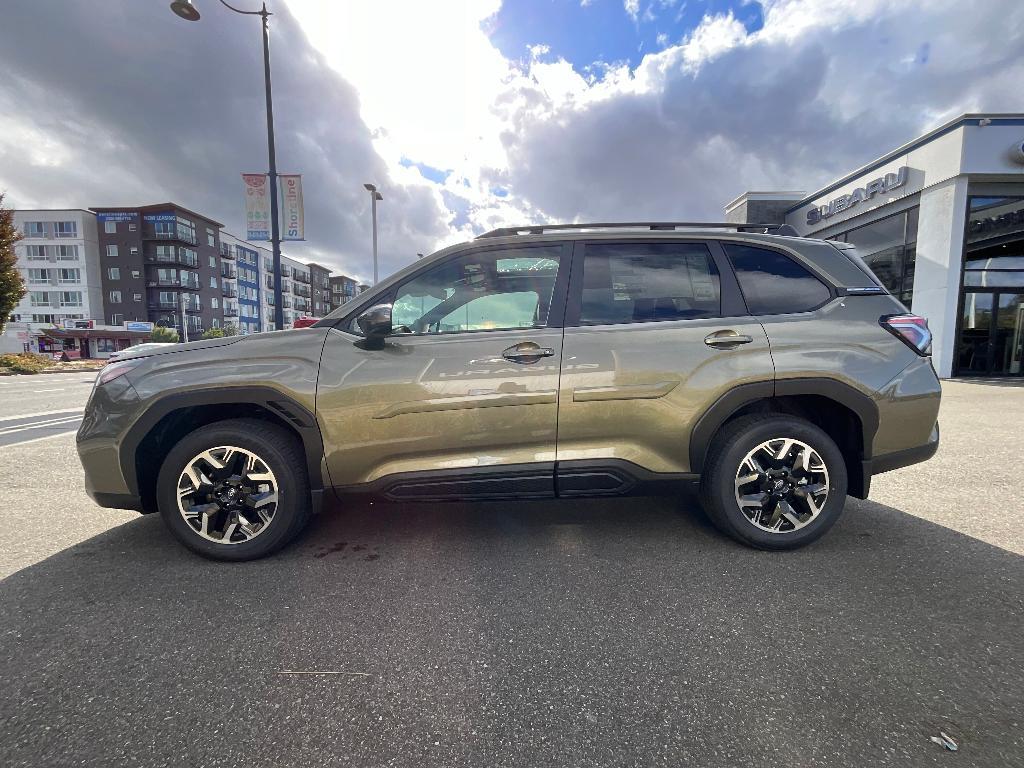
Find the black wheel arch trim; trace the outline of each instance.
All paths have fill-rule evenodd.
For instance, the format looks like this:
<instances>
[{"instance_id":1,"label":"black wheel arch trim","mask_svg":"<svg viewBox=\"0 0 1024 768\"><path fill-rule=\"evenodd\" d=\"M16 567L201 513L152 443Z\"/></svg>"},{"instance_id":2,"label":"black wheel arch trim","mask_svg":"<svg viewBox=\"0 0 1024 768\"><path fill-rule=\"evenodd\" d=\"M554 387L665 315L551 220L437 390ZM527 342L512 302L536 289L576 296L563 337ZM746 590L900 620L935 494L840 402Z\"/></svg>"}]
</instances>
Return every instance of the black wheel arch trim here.
<instances>
[{"instance_id":1,"label":"black wheel arch trim","mask_svg":"<svg viewBox=\"0 0 1024 768\"><path fill-rule=\"evenodd\" d=\"M742 408L757 401L777 397L807 395L818 395L839 403L855 413L861 422L863 454L858 460L870 461L873 441L879 422L878 407L870 397L851 386L835 379L819 377L809 377L755 382L739 385L724 394L709 407L698 419L691 433L690 444L690 470L696 473L701 472L711 442L723 424Z\"/></svg>"},{"instance_id":2,"label":"black wheel arch trim","mask_svg":"<svg viewBox=\"0 0 1024 768\"><path fill-rule=\"evenodd\" d=\"M325 486L320 464L324 454L323 439L314 414L291 397L269 387L254 386L199 389L191 392L179 392L161 396L151 403L126 433L119 446L119 460L124 478L132 494L139 496L140 491L136 468L136 452L147 435L162 419L174 411L201 406L235 404L261 406L289 425L299 435L305 453L310 484L315 499L319 499Z\"/></svg>"}]
</instances>

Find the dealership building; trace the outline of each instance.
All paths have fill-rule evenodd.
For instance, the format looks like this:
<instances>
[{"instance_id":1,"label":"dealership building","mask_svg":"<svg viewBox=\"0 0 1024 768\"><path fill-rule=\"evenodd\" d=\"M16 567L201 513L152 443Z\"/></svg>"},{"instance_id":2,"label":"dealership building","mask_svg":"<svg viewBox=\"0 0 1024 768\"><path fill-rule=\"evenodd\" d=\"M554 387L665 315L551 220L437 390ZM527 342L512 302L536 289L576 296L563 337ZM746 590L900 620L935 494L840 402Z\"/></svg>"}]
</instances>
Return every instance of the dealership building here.
<instances>
[{"instance_id":1,"label":"dealership building","mask_svg":"<svg viewBox=\"0 0 1024 768\"><path fill-rule=\"evenodd\" d=\"M801 235L852 242L886 287L914 312L927 318L933 333L933 361L940 376L1024 376L1024 114L968 114L947 123L810 194L780 191L746 192L726 206L727 221L739 223L787 223Z\"/></svg>"}]
</instances>

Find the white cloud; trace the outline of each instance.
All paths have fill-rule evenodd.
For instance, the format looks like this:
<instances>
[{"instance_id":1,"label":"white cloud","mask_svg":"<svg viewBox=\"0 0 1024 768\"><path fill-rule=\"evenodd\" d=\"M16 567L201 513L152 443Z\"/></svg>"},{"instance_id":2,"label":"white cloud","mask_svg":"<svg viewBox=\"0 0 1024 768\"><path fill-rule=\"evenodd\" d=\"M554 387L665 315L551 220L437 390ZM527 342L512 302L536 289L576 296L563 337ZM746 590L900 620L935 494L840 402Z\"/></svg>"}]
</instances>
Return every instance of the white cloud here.
<instances>
[{"instance_id":1,"label":"white cloud","mask_svg":"<svg viewBox=\"0 0 1024 768\"><path fill-rule=\"evenodd\" d=\"M632 18L634 22L637 21L639 12L639 0L623 0L623 7L627 14Z\"/></svg>"}]
</instances>

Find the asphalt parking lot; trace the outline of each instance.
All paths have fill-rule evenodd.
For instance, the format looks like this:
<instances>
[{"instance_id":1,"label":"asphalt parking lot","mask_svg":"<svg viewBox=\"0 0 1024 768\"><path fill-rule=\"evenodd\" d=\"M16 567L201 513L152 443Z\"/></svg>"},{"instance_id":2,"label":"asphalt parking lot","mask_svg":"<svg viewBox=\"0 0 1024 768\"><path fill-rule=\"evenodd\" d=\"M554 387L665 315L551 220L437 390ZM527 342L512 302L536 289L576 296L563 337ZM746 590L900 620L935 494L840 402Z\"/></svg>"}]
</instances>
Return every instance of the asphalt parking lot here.
<instances>
[{"instance_id":1,"label":"asphalt parking lot","mask_svg":"<svg viewBox=\"0 0 1024 768\"><path fill-rule=\"evenodd\" d=\"M713 531L690 498L432 505L373 504L328 510L296 545L269 559L239 566L202 561L176 544L157 518L97 508L85 495L73 444L74 412L83 406L91 376L0 378L0 692L0 765L394 766L711 766L1024 765L1024 506L1018 480L1024 448L1024 386L948 382L942 410L943 444L932 462L877 478L871 501L849 501L846 515L826 538L803 551L773 554L744 549ZM959 742L955 754L929 740L943 731ZM49 410L68 421L31 426Z\"/></svg>"}]
</instances>

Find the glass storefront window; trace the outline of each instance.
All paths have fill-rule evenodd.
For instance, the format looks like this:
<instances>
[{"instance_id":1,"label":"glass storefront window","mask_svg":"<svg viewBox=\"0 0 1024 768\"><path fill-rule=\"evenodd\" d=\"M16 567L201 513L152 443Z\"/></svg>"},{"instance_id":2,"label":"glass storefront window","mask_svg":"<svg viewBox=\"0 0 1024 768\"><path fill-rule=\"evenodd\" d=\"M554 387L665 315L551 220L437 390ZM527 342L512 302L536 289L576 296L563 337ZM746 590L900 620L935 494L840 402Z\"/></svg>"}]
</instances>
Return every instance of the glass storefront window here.
<instances>
[{"instance_id":1,"label":"glass storefront window","mask_svg":"<svg viewBox=\"0 0 1024 768\"><path fill-rule=\"evenodd\" d=\"M845 241L855 245L859 254L887 289L909 308L912 300L918 220L918 211L916 207L904 212L884 218L830 238Z\"/></svg>"}]
</instances>

